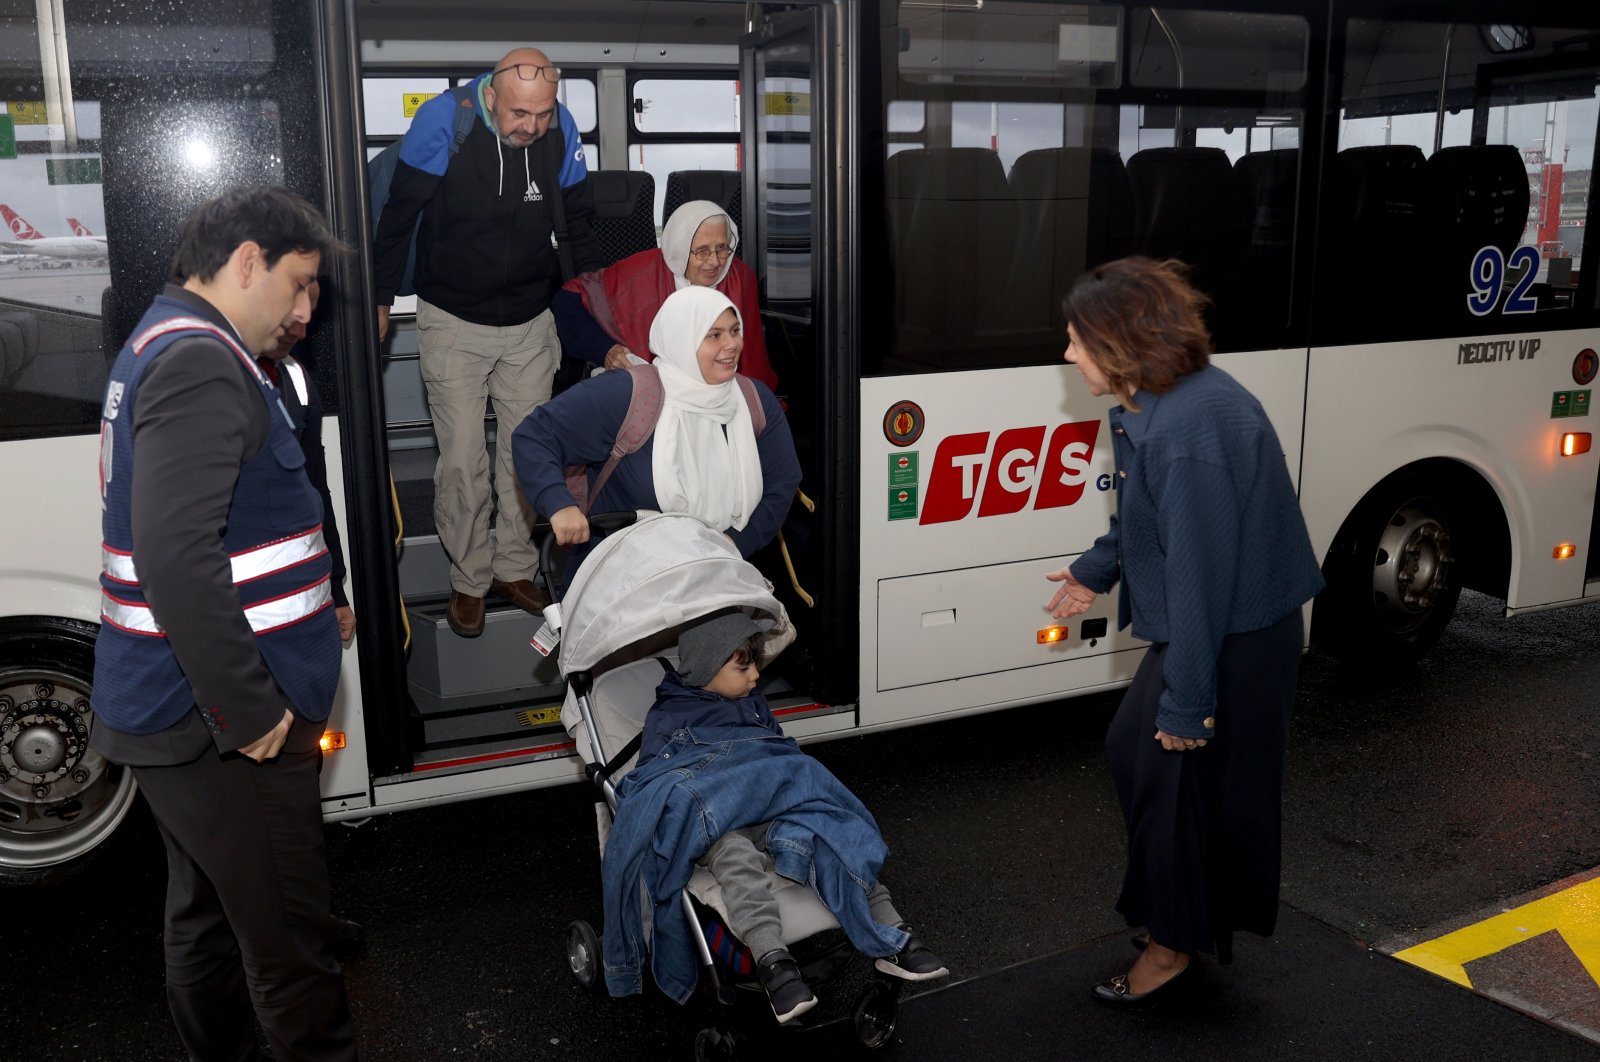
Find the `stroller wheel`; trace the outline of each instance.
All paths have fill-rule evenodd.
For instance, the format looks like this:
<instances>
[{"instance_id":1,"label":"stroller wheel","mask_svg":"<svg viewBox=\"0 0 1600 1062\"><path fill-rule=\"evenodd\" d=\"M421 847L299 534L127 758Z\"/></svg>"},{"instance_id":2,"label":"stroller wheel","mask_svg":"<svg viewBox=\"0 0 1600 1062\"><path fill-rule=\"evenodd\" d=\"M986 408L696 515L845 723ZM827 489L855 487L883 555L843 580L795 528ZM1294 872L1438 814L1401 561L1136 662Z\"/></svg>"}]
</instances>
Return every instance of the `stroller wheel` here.
<instances>
[{"instance_id":1,"label":"stroller wheel","mask_svg":"<svg viewBox=\"0 0 1600 1062\"><path fill-rule=\"evenodd\" d=\"M881 981L874 981L865 988L857 1000L853 1013L853 1028L860 1043L869 1050L876 1050L884 1047L890 1042L897 1027L899 991L897 986L892 986Z\"/></svg>"},{"instance_id":2,"label":"stroller wheel","mask_svg":"<svg viewBox=\"0 0 1600 1062\"><path fill-rule=\"evenodd\" d=\"M734 1033L713 1027L699 1029L694 1042L694 1062L730 1062L737 1058L738 1045Z\"/></svg>"},{"instance_id":3,"label":"stroller wheel","mask_svg":"<svg viewBox=\"0 0 1600 1062\"><path fill-rule=\"evenodd\" d=\"M598 937L587 921L577 920L569 924L567 940L567 955L570 971L580 986L589 990L595 989L599 982L600 942Z\"/></svg>"}]
</instances>

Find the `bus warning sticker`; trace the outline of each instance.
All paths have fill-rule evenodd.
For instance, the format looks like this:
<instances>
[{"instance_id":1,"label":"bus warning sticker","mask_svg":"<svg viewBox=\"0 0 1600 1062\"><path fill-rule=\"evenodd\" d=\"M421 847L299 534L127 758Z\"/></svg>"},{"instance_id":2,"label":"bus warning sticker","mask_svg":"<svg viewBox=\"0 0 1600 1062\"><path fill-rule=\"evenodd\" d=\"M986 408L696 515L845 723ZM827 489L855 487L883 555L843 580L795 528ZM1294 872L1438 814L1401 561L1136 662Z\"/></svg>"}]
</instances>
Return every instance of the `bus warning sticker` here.
<instances>
[{"instance_id":1,"label":"bus warning sticker","mask_svg":"<svg viewBox=\"0 0 1600 1062\"><path fill-rule=\"evenodd\" d=\"M888 493L888 519L892 521L897 520L916 519L918 506L918 489L916 485L890 487Z\"/></svg>"},{"instance_id":2,"label":"bus warning sticker","mask_svg":"<svg viewBox=\"0 0 1600 1062\"><path fill-rule=\"evenodd\" d=\"M1552 398L1551 417L1555 418L1588 416L1591 391L1587 389L1554 392Z\"/></svg>"},{"instance_id":3,"label":"bus warning sticker","mask_svg":"<svg viewBox=\"0 0 1600 1062\"><path fill-rule=\"evenodd\" d=\"M408 118L414 118L418 110L423 103L440 94L436 92L411 92L403 94L403 117Z\"/></svg>"}]
</instances>

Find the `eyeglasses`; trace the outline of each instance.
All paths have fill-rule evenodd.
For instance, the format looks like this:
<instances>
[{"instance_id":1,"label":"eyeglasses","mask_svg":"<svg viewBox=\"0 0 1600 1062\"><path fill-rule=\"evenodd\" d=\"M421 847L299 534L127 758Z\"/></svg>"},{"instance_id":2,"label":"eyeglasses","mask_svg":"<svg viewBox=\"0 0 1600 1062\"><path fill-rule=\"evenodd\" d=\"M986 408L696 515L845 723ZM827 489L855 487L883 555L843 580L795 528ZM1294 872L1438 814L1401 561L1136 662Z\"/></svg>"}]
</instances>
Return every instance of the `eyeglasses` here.
<instances>
[{"instance_id":1,"label":"eyeglasses","mask_svg":"<svg viewBox=\"0 0 1600 1062\"><path fill-rule=\"evenodd\" d=\"M732 248L726 244L719 244L714 247L708 246L690 250L690 256L700 262L705 262L714 254L719 261L727 258L732 253Z\"/></svg>"},{"instance_id":2,"label":"eyeglasses","mask_svg":"<svg viewBox=\"0 0 1600 1062\"><path fill-rule=\"evenodd\" d=\"M491 79L501 73L508 71L515 71L519 79L525 81L535 81L541 78L552 83L559 83L561 73L560 68L552 65L544 65L524 62L508 65L494 70L491 74Z\"/></svg>"}]
</instances>

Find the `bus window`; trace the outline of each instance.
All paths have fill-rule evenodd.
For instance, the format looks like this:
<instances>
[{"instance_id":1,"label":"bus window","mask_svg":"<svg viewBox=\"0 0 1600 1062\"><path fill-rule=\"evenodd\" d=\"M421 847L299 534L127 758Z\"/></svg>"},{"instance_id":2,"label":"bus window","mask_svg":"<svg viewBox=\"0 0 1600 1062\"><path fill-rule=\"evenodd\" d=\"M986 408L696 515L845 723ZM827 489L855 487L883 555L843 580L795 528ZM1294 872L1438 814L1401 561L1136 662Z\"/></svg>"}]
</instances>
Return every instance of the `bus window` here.
<instances>
[{"instance_id":1,"label":"bus window","mask_svg":"<svg viewBox=\"0 0 1600 1062\"><path fill-rule=\"evenodd\" d=\"M1565 42L1587 39L1585 31L1548 27L1488 27L1446 22L1352 19L1348 23L1337 153L1332 160L1320 258L1327 276L1357 285L1365 312L1351 315L1347 304L1330 300L1314 325L1319 341L1329 342L1435 337L1574 326L1593 316L1594 298L1579 299L1589 179L1600 112L1595 61Z\"/></svg>"},{"instance_id":2,"label":"bus window","mask_svg":"<svg viewBox=\"0 0 1600 1062\"><path fill-rule=\"evenodd\" d=\"M1309 26L1301 15L1002 2L971 10L935 9L908 1L898 7L897 48L884 54L882 211L868 210L865 275L885 277L883 292L863 305L863 371L884 374L1036 364L1059 357L1064 335L1060 299L1080 274L1102 262L1134 253L1183 259L1214 303L1210 322L1222 349L1255 349L1288 343L1296 195L1301 177L1298 155L1308 68Z\"/></svg>"},{"instance_id":3,"label":"bus window","mask_svg":"<svg viewBox=\"0 0 1600 1062\"><path fill-rule=\"evenodd\" d=\"M97 430L108 360L103 351L102 302L110 282L100 154L101 110L98 101L71 100L71 132L60 107L49 108L42 82L37 80L0 109L0 296L0 439L85 433Z\"/></svg>"},{"instance_id":4,"label":"bus window","mask_svg":"<svg viewBox=\"0 0 1600 1062\"><path fill-rule=\"evenodd\" d=\"M630 126L629 169L651 173L655 183L655 210L659 225L683 199L669 197L670 174L679 171L712 170L730 173L740 170L739 142L739 83L732 75L668 77L654 71L650 76L634 79L631 84L632 118Z\"/></svg>"}]
</instances>

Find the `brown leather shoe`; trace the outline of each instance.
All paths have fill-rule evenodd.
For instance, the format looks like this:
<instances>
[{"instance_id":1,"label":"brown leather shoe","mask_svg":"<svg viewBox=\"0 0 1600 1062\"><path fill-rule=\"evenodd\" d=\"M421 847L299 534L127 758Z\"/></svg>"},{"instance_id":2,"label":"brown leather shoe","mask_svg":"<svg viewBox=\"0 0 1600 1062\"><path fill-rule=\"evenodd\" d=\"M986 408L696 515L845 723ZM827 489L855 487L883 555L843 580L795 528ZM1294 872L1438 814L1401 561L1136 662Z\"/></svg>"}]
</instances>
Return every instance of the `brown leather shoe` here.
<instances>
[{"instance_id":1,"label":"brown leather shoe","mask_svg":"<svg viewBox=\"0 0 1600 1062\"><path fill-rule=\"evenodd\" d=\"M452 590L446 616L448 625L454 633L465 638L477 637L483 633L485 618L485 602L484 598Z\"/></svg>"},{"instance_id":2,"label":"brown leather shoe","mask_svg":"<svg viewBox=\"0 0 1600 1062\"><path fill-rule=\"evenodd\" d=\"M530 579L521 579L510 582L494 579L491 586L493 592L509 600L515 605L536 616L542 616L543 610L550 602L549 594Z\"/></svg>"}]
</instances>

